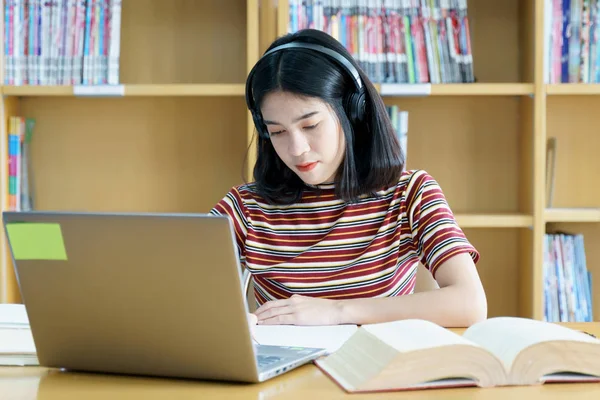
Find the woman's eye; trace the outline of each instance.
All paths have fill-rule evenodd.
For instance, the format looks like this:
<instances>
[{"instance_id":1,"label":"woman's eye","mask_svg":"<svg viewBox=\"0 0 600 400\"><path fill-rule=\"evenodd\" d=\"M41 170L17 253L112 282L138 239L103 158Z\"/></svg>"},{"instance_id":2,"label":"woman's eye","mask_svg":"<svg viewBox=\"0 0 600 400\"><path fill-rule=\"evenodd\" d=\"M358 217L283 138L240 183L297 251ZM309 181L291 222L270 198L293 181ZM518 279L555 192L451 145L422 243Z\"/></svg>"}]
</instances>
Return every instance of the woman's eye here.
<instances>
[{"instance_id":1,"label":"woman's eye","mask_svg":"<svg viewBox=\"0 0 600 400\"><path fill-rule=\"evenodd\" d=\"M316 128L319 124L320 123L316 123L316 124L308 126L307 126L303 129L311 130Z\"/></svg>"},{"instance_id":2,"label":"woman's eye","mask_svg":"<svg viewBox=\"0 0 600 400\"><path fill-rule=\"evenodd\" d=\"M283 131L277 131L273 132L270 132L271 137L272 136L277 135L281 133L283 133Z\"/></svg>"}]
</instances>

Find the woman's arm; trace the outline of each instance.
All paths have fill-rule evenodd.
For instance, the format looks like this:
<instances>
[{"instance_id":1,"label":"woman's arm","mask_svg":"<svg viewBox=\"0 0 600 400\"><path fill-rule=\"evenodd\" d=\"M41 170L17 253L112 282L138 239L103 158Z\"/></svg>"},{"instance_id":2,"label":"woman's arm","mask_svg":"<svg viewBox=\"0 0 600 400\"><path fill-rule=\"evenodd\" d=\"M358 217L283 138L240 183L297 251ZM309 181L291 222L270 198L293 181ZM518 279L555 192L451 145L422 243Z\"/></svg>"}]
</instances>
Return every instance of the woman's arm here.
<instances>
[{"instance_id":1,"label":"woman's arm","mask_svg":"<svg viewBox=\"0 0 600 400\"><path fill-rule=\"evenodd\" d=\"M412 318L425 319L447 327L467 327L477 322L487 318L487 300L475 266L469 254L463 253L450 258L437 268L435 277L440 289L416 293L409 295L386 298L339 300L339 323L365 324Z\"/></svg>"},{"instance_id":2,"label":"woman's arm","mask_svg":"<svg viewBox=\"0 0 600 400\"><path fill-rule=\"evenodd\" d=\"M435 278L441 288L435 290L394 297L339 300L321 299L303 296L293 296L289 299L267 302L255 312L259 324L286 324L309 325L350 324L367 324L414 318L425 319L446 327L467 327L487 317L487 303L485 294L473 261L468 253L461 253L450 258L437 267Z\"/></svg>"}]
</instances>

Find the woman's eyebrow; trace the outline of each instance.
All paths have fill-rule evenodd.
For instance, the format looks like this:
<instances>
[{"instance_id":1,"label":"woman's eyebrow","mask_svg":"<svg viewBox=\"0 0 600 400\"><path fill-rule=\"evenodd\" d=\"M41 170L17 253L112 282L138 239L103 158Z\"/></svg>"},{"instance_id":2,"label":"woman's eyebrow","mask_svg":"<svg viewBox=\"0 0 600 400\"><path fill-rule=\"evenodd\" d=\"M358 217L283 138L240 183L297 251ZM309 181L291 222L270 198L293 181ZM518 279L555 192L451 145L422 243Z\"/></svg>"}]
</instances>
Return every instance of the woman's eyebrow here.
<instances>
[{"instance_id":1,"label":"woman's eyebrow","mask_svg":"<svg viewBox=\"0 0 600 400\"><path fill-rule=\"evenodd\" d=\"M299 117L292 121L295 123L301 120L306 119L319 113L319 111L313 111ZM275 121L268 120L264 120L264 123L268 125L283 125Z\"/></svg>"}]
</instances>

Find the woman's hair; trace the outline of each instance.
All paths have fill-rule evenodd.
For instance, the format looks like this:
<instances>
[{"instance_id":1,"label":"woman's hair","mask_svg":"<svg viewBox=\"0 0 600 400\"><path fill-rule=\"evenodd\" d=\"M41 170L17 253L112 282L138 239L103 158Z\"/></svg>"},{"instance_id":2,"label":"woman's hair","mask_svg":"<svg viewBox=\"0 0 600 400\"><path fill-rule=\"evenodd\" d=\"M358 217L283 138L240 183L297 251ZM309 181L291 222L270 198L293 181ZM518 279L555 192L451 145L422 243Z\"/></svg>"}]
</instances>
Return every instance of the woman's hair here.
<instances>
[{"instance_id":1,"label":"woman's hair","mask_svg":"<svg viewBox=\"0 0 600 400\"><path fill-rule=\"evenodd\" d=\"M273 91L282 91L308 97L316 97L329 104L336 114L346 139L345 155L335 178L335 189L338 196L349 202L357 201L359 196L372 193L396 184L404 167L404 157L384 103L372 83L343 45L329 35L319 30L305 29L279 38L273 42L267 51L290 42L299 42L316 44L332 50L346 58L359 73L365 93L364 116L362 122L349 119L345 98L357 90L351 75L331 57L321 52L299 48L294 48L277 51L260 59L247 81L247 91L251 97L249 107L253 113L260 116L260 107L265 96ZM302 180L280 160L269 138L259 134L257 138L257 159L254 169L255 186L258 193L270 203L279 204L289 204L299 201L306 186ZM259 133L267 129L263 126L256 126Z\"/></svg>"}]
</instances>

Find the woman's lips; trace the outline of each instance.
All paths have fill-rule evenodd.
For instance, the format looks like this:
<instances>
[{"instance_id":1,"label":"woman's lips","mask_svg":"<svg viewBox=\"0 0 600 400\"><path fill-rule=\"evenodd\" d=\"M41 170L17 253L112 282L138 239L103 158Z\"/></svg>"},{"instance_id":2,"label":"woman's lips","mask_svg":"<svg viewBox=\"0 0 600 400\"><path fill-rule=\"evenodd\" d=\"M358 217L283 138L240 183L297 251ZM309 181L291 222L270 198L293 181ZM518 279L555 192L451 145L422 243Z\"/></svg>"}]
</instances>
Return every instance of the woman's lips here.
<instances>
[{"instance_id":1,"label":"woman's lips","mask_svg":"<svg viewBox=\"0 0 600 400\"><path fill-rule=\"evenodd\" d=\"M301 171L304 172L312 171L311 170L315 168L318 162L312 162L310 163L306 163L295 166Z\"/></svg>"}]
</instances>

